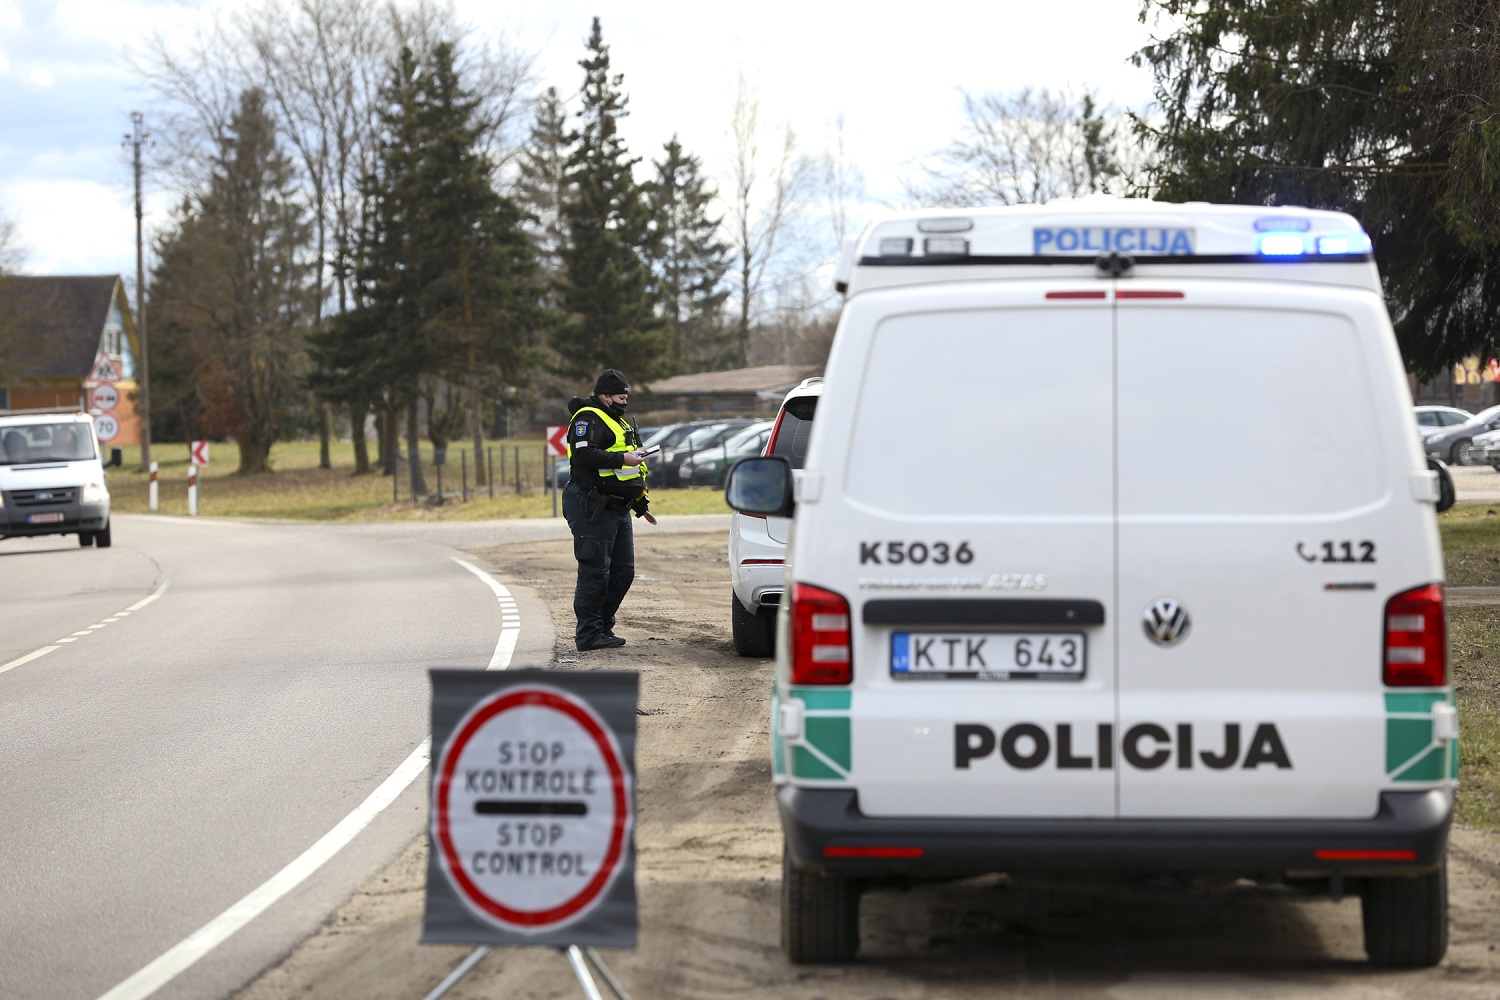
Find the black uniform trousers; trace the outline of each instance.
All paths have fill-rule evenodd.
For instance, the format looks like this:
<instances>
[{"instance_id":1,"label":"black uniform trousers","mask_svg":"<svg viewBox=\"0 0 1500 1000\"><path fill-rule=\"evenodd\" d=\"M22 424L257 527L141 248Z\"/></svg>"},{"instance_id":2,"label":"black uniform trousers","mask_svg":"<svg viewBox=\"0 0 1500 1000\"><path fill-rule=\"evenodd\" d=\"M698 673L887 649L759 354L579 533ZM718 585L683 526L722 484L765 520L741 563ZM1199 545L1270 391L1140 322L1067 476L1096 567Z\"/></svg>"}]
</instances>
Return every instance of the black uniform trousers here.
<instances>
[{"instance_id":1,"label":"black uniform trousers","mask_svg":"<svg viewBox=\"0 0 1500 1000\"><path fill-rule=\"evenodd\" d=\"M633 531L630 508L624 505L603 510L597 521L591 520L591 505L577 486L570 482L563 492L562 511L573 535L578 571L574 600L576 620L575 644L585 647L612 633L617 612L633 581L634 573Z\"/></svg>"}]
</instances>

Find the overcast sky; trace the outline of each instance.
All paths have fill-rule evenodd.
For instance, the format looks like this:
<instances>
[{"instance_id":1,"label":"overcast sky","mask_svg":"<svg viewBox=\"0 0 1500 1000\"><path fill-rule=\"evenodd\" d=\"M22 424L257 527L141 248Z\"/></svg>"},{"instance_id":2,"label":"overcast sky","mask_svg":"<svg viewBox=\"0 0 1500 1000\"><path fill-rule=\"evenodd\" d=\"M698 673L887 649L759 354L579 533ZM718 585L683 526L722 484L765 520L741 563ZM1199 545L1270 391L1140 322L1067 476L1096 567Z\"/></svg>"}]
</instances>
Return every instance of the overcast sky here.
<instances>
[{"instance_id":1,"label":"overcast sky","mask_svg":"<svg viewBox=\"0 0 1500 1000\"><path fill-rule=\"evenodd\" d=\"M820 153L835 119L844 116L846 146L865 179L870 202L896 202L912 162L953 139L961 126L961 89L1012 91L1027 85L1094 90L1105 103L1140 109L1150 100L1150 74L1129 65L1128 56L1149 39L1135 0L924 2L909 6L770 0L739 4L638 1L627 5L550 0L512 7L487 0L456 0L461 17L478 32L503 38L535 56L538 81L570 97L582 82L578 62L593 14L600 14L614 70L623 74L631 113L622 130L634 153L650 159L673 133L717 175L727 160L729 111L737 78L742 71L758 90L764 122L790 122L806 152ZM146 103L126 55L153 30L184 37L195 24L254 0L0 0L0 214L16 219L32 273L129 273L134 272L134 224L130 169L121 142L132 110ZM163 223L178 194L148 181L147 230Z\"/></svg>"}]
</instances>

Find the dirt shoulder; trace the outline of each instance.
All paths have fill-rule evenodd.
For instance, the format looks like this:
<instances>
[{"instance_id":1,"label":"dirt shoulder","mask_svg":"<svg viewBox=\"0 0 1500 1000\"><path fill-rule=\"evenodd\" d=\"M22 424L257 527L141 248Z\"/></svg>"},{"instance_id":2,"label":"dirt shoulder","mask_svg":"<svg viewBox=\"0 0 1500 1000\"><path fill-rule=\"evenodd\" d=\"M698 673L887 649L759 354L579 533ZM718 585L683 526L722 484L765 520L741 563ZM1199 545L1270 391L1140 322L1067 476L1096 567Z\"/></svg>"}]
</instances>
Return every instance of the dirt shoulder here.
<instances>
[{"instance_id":1,"label":"dirt shoulder","mask_svg":"<svg viewBox=\"0 0 1500 1000\"><path fill-rule=\"evenodd\" d=\"M1500 841L1491 833L1458 828L1451 849L1452 943L1442 966L1416 973L1376 973L1363 962L1358 901L1309 900L1240 886L1211 890L1100 885L1031 885L992 878L865 895L860 959L846 967L790 967L778 949L779 828L771 795L767 724L771 663L738 658L730 648L724 534L658 535L637 531L638 576L616 629L630 641L622 650L579 655L563 640L554 649L557 670L634 669L642 673L638 756L640 944L633 952L605 952L606 959L634 998L772 997L798 1000L1032 997L1494 997L1500 969ZM424 836L328 920L321 931L239 994L240 1000L330 997L420 1000L474 949L419 946L426 859ZM582 996L562 957L546 949L505 949L486 955L446 997L545 1000ZM546 601L565 639L571 616L573 562L566 542L513 544L476 553L506 584L532 589Z\"/></svg>"}]
</instances>

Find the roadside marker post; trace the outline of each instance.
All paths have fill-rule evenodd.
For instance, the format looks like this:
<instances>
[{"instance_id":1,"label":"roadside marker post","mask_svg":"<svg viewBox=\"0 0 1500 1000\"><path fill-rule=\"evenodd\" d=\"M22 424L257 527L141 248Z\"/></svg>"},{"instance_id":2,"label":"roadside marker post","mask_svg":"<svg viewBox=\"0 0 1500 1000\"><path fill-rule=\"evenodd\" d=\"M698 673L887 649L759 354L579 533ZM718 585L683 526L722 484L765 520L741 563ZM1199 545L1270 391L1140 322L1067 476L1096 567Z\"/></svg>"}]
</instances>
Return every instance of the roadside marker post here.
<instances>
[{"instance_id":1,"label":"roadside marker post","mask_svg":"<svg viewBox=\"0 0 1500 1000\"><path fill-rule=\"evenodd\" d=\"M558 495L559 491L557 483L556 464L549 459L557 457L563 457L568 454L566 441L567 425L547 426L544 453L544 480L550 487L553 497L553 518L558 517Z\"/></svg>"},{"instance_id":2,"label":"roadside marker post","mask_svg":"<svg viewBox=\"0 0 1500 1000\"><path fill-rule=\"evenodd\" d=\"M188 514L195 517L198 513L198 466L190 463L188 490Z\"/></svg>"},{"instance_id":3,"label":"roadside marker post","mask_svg":"<svg viewBox=\"0 0 1500 1000\"><path fill-rule=\"evenodd\" d=\"M429 857L421 943L553 947L564 953L586 996L603 997L590 970L590 962L616 996L626 996L593 947L634 948L638 932L635 874L635 748L639 677L632 671L562 672L543 670L494 671L433 669Z\"/></svg>"},{"instance_id":4,"label":"roadside marker post","mask_svg":"<svg viewBox=\"0 0 1500 1000\"><path fill-rule=\"evenodd\" d=\"M148 506L150 511L157 512L159 505L158 462L153 460L149 466Z\"/></svg>"}]
</instances>

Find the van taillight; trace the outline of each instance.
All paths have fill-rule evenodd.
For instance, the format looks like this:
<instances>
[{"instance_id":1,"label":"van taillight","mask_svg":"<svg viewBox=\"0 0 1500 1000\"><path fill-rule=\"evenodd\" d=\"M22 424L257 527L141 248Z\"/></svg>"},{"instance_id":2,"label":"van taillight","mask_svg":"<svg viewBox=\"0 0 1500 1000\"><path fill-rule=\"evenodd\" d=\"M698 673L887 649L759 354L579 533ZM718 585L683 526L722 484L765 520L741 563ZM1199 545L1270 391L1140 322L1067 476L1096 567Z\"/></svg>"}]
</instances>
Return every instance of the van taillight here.
<instances>
[{"instance_id":1,"label":"van taillight","mask_svg":"<svg viewBox=\"0 0 1500 1000\"><path fill-rule=\"evenodd\" d=\"M1385 604L1384 681L1386 685L1400 687L1442 687L1448 683L1446 621L1442 588L1438 585L1427 585L1395 595Z\"/></svg>"},{"instance_id":2,"label":"van taillight","mask_svg":"<svg viewBox=\"0 0 1500 1000\"><path fill-rule=\"evenodd\" d=\"M850 683L852 679L852 654L849 603L838 594L808 584L794 584L791 607L791 683L796 684L829 685Z\"/></svg>"}]
</instances>

